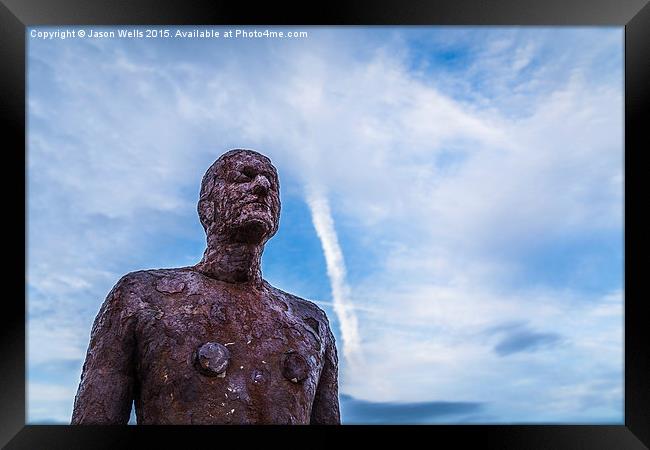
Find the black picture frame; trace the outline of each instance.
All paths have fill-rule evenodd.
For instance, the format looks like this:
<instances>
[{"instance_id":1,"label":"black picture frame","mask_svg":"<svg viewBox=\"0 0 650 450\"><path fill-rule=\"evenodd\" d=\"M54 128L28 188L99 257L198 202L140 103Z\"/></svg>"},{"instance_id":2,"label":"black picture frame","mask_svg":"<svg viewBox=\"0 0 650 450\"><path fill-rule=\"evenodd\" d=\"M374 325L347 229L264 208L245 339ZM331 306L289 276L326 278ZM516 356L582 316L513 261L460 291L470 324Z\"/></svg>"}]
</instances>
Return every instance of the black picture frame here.
<instances>
[{"instance_id":1,"label":"black picture frame","mask_svg":"<svg viewBox=\"0 0 650 450\"><path fill-rule=\"evenodd\" d=\"M637 449L650 447L650 369L649 342L641 292L642 269L639 264L647 249L642 218L643 184L641 155L650 148L650 140L641 117L649 111L650 63L650 5L647 0L477 0L411 1L381 0L331 1L315 4L224 2L186 2L166 0L101 0L0 0L0 74L3 124L7 126L3 153L15 155L16 173L26 174L25 155L25 93L26 27L41 25L155 24L348 25L358 24L397 25L604 25L625 27L625 419L624 425L478 425L303 427L254 427L255 435L279 444L308 438L316 431L325 436L323 442L337 442L351 434L366 432L380 438L389 433L411 438L413 432L426 434L426 443L454 442L454 446L470 445L482 448ZM0 422L0 443L8 449L37 448L100 448L149 447L152 441L195 449L211 443L218 445L227 438L249 441L251 428L242 433L242 427L119 427L26 425L25 382L25 286L26 260L27 232L23 226L22 273L6 277L14 281L19 294L5 297L1 345ZM26 217L25 180L17 189L15 181L7 182L11 170L5 170L5 197L17 199L22 187L23 201L17 200L16 209ZM11 263L18 272L21 265Z\"/></svg>"}]
</instances>

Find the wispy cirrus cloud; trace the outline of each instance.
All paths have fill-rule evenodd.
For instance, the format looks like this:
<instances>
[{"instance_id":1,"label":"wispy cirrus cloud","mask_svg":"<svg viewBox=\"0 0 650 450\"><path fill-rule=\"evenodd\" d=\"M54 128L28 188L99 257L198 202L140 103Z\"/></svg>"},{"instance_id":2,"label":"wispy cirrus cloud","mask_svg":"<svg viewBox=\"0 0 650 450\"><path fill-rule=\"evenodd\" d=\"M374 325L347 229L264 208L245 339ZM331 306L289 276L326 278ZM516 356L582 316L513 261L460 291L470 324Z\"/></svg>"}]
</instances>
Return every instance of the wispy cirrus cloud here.
<instances>
[{"instance_id":1,"label":"wispy cirrus cloud","mask_svg":"<svg viewBox=\"0 0 650 450\"><path fill-rule=\"evenodd\" d=\"M333 222L329 204L325 193L316 186L308 186L306 199L311 211L313 224L321 242L325 258L332 291L333 303L334 310L337 315L343 342L343 352L348 364L354 365L359 363L361 348L357 317L350 301L350 289L346 280L346 270L343 256Z\"/></svg>"}]
</instances>

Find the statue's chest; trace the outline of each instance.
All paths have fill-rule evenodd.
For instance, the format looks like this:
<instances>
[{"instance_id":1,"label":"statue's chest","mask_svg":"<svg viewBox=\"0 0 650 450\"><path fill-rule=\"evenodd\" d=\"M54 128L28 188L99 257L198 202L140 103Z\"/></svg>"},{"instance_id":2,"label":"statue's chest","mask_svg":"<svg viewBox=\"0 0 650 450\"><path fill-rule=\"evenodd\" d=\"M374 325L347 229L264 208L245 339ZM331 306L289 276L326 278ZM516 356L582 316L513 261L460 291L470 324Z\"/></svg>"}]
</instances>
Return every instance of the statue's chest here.
<instances>
[{"instance_id":1,"label":"statue's chest","mask_svg":"<svg viewBox=\"0 0 650 450\"><path fill-rule=\"evenodd\" d=\"M318 323L293 314L287 305L253 297L238 297L226 292L208 295L162 296L143 310L138 325L138 340L142 362L141 366L142 374L147 378L183 386L179 395L192 401L208 392L218 391L223 398L216 406L233 404L257 404L270 401L292 401L296 396L313 398L323 364L324 345L321 341ZM283 398L271 398L279 395Z\"/></svg>"}]
</instances>

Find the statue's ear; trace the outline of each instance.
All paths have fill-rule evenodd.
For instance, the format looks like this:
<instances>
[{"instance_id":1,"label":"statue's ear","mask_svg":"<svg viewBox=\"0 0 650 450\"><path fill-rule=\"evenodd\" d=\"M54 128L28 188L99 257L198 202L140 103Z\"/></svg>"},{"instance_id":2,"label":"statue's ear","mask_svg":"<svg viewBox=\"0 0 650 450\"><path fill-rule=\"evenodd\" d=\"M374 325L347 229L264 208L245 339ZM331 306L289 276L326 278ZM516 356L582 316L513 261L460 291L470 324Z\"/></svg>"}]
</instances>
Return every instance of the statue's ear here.
<instances>
[{"instance_id":1,"label":"statue's ear","mask_svg":"<svg viewBox=\"0 0 650 450\"><path fill-rule=\"evenodd\" d=\"M214 221L214 203L211 201L206 199L204 200L200 200L198 206L198 211L200 220L205 230L206 230L211 222Z\"/></svg>"}]
</instances>

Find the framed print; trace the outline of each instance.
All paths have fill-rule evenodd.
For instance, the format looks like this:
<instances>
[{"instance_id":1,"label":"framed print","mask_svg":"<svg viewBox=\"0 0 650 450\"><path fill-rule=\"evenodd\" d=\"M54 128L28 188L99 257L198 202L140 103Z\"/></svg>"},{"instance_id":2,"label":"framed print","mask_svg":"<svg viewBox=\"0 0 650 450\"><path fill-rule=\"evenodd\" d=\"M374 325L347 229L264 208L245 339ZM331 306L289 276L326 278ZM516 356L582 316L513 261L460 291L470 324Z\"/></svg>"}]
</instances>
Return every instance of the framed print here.
<instances>
[{"instance_id":1,"label":"framed print","mask_svg":"<svg viewBox=\"0 0 650 450\"><path fill-rule=\"evenodd\" d=\"M496 448L646 448L650 444L647 334L639 291L643 235L640 229L641 155L649 143L640 116L647 108L650 6L643 0L624 2L416 2L410 7L394 2L334 2L303 10L269 5L251 9L228 3L185 5L174 2L54 2L2 0L3 107L15 143L6 149L24 166L24 294L6 302L2 443L9 448L109 448L148 444L152 435L168 443L254 433L271 440L277 433L412 434ZM287 427L292 424L337 426Z\"/></svg>"}]
</instances>

